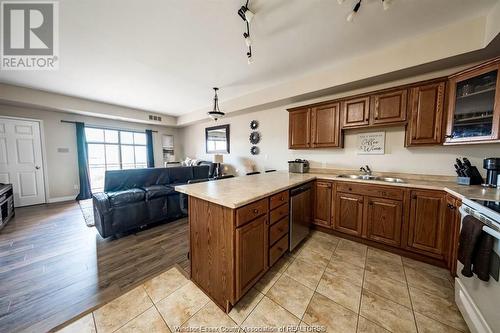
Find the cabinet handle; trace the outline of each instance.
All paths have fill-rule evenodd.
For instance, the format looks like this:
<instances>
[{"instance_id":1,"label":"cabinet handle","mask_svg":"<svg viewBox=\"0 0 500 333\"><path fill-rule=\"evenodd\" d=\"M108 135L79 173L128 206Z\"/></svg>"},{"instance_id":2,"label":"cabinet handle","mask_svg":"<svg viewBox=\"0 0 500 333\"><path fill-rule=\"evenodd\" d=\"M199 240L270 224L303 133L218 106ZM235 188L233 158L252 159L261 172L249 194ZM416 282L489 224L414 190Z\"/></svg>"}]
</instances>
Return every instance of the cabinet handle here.
<instances>
[{"instance_id":1,"label":"cabinet handle","mask_svg":"<svg viewBox=\"0 0 500 333\"><path fill-rule=\"evenodd\" d=\"M269 220L266 219L265 222L266 225L269 225Z\"/></svg>"},{"instance_id":2,"label":"cabinet handle","mask_svg":"<svg viewBox=\"0 0 500 333\"><path fill-rule=\"evenodd\" d=\"M454 135L452 134L448 135L445 135L445 138L454 138Z\"/></svg>"},{"instance_id":3,"label":"cabinet handle","mask_svg":"<svg viewBox=\"0 0 500 333\"><path fill-rule=\"evenodd\" d=\"M254 214L258 214L259 210L258 209L254 209L253 212Z\"/></svg>"},{"instance_id":4,"label":"cabinet handle","mask_svg":"<svg viewBox=\"0 0 500 333\"><path fill-rule=\"evenodd\" d=\"M276 248L279 250L277 251L283 251L283 248L281 247Z\"/></svg>"},{"instance_id":5,"label":"cabinet handle","mask_svg":"<svg viewBox=\"0 0 500 333\"><path fill-rule=\"evenodd\" d=\"M368 204L372 206L373 204L374 203L370 201Z\"/></svg>"},{"instance_id":6,"label":"cabinet handle","mask_svg":"<svg viewBox=\"0 0 500 333\"><path fill-rule=\"evenodd\" d=\"M284 197L280 197L280 201L284 201Z\"/></svg>"},{"instance_id":7,"label":"cabinet handle","mask_svg":"<svg viewBox=\"0 0 500 333\"><path fill-rule=\"evenodd\" d=\"M347 189L350 191L352 191L352 188L350 187Z\"/></svg>"}]
</instances>

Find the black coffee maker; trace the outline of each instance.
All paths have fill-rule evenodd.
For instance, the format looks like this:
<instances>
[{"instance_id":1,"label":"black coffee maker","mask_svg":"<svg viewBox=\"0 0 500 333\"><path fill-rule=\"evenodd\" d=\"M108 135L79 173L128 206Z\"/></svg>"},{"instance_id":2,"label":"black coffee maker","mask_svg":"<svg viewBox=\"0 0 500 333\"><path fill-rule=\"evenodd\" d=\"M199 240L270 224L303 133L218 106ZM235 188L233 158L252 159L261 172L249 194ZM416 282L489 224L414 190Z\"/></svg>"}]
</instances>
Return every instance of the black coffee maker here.
<instances>
[{"instance_id":1,"label":"black coffee maker","mask_svg":"<svg viewBox=\"0 0 500 333\"><path fill-rule=\"evenodd\" d=\"M486 182L483 186L492 187L496 187L500 184L497 184L499 173L500 175L500 158L486 158L483 162L483 166L487 171Z\"/></svg>"}]
</instances>

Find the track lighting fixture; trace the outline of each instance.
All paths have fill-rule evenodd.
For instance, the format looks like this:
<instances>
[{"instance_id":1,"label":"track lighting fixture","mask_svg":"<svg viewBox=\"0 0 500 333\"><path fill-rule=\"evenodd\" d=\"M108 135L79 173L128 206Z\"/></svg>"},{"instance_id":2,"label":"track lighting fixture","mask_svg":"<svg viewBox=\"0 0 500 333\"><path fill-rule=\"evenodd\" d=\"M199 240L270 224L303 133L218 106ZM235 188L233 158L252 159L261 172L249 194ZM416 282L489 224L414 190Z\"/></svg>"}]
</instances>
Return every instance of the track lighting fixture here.
<instances>
[{"instance_id":1,"label":"track lighting fixture","mask_svg":"<svg viewBox=\"0 0 500 333\"><path fill-rule=\"evenodd\" d=\"M221 118L225 116L225 113L220 111L218 103L218 98L217 91L220 89L216 87L213 88L213 89L215 93L214 97L214 101L213 110L207 113L209 117L216 121Z\"/></svg>"},{"instance_id":2,"label":"track lighting fixture","mask_svg":"<svg viewBox=\"0 0 500 333\"><path fill-rule=\"evenodd\" d=\"M356 15L359 10L361 6L361 1L363 0L359 0L355 5L353 9L349 15L348 15L346 19L348 22L352 22L353 21L354 15Z\"/></svg>"},{"instance_id":3,"label":"track lighting fixture","mask_svg":"<svg viewBox=\"0 0 500 333\"><path fill-rule=\"evenodd\" d=\"M346 18L346 19L348 22L352 22L355 16L358 12L360 9L362 2L362 0L358 0L353 8L353 9L348 15ZM383 7L384 10L388 10L393 0L381 0ZM345 1L343 0L337 0L338 3L341 4Z\"/></svg>"},{"instance_id":4,"label":"track lighting fixture","mask_svg":"<svg viewBox=\"0 0 500 333\"><path fill-rule=\"evenodd\" d=\"M250 27L249 22L253 19L254 15L255 14L248 9L249 0L247 0L245 5L242 6L238 11L238 15L245 21L246 27L246 32L243 33L244 40L247 47L248 48L247 57L248 64L251 64L253 62L252 53L252 41L250 37Z\"/></svg>"},{"instance_id":5,"label":"track lighting fixture","mask_svg":"<svg viewBox=\"0 0 500 333\"><path fill-rule=\"evenodd\" d=\"M247 4L241 7L238 11L239 16L245 21L249 23L250 23L254 16L254 13L249 10L248 6L248 2L247 0Z\"/></svg>"}]
</instances>

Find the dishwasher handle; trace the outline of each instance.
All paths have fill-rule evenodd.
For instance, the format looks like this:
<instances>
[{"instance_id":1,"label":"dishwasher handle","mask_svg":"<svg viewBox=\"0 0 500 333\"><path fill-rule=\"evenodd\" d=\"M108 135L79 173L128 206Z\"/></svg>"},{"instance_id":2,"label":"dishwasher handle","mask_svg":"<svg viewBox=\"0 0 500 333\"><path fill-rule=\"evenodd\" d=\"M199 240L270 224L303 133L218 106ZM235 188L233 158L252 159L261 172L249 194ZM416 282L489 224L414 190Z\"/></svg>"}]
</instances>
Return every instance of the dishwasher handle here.
<instances>
[{"instance_id":1,"label":"dishwasher handle","mask_svg":"<svg viewBox=\"0 0 500 333\"><path fill-rule=\"evenodd\" d=\"M302 185L298 187L294 188L290 190L290 196L295 196L299 194L307 191L311 189L312 187L311 183L307 183L309 184Z\"/></svg>"}]
</instances>

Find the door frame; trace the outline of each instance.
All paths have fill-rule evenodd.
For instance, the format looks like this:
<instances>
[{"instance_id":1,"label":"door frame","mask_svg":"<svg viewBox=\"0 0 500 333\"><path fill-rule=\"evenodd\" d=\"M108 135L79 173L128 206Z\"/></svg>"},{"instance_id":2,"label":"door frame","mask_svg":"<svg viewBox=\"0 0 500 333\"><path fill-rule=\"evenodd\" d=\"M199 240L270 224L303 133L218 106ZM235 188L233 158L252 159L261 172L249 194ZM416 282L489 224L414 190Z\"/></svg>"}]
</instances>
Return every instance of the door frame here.
<instances>
[{"instance_id":1,"label":"door frame","mask_svg":"<svg viewBox=\"0 0 500 333\"><path fill-rule=\"evenodd\" d=\"M46 146L44 130L44 124L43 120L25 117L21 117L9 116L0 115L0 119L7 119L23 121L27 121L36 122L39 124L40 136L41 150L43 170L44 194L44 204L48 203L49 201L48 195L49 191L48 183L47 165L46 152Z\"/></svg>"}]
</instances>

